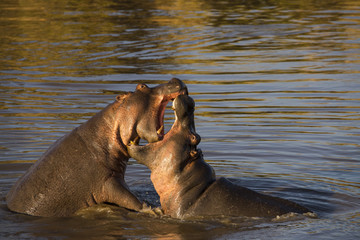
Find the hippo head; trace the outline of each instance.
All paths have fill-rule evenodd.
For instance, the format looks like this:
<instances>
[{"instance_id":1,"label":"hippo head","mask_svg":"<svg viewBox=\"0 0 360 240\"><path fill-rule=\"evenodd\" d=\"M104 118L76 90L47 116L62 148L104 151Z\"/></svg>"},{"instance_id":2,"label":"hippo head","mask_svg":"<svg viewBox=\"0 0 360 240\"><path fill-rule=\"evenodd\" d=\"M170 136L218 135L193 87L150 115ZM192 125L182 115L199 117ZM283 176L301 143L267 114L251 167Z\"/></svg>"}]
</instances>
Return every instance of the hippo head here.
<instances>
[{"instance_id":1,"label":"hippo head","mask_svg":"<svg viewBox=\"0 0 360 240\"><path fill-rule=\"evenodd\" d=\"M171 129L164 136L163 140L145 145L146 146L140 146L133 142L127 146L129 155L141 163L149 167L152 172L156 168L176 169L181 168L190 162L195 160L201 156L201 150L196 148L202 138L195 132L194 113L195 104L193 99L187 95L179 95L174 99L172 107L175 112L175 121Z\"/></svg>"},{"instance_id":2,"label":"hippo head","mask_svg":"<svg viewBox=\"0 0 360 240\"><path fill-rule=\"evenodd\" d=\"M187 156L182 159L181 165L187 164L189 160L193 160L198 158L202 154L201 149L197 149L196 146L200 143L201 139L200 135L197 134L195 130L195 123L194 118L195 104L194 100L190 97L186 95L180 95L174 99L173 103L172 108L175 112L175 121L173 127L167 135L167 138L177 139L180 135L183 140L185 145L187 144L189 151L183 152L183 156ZM178 125L178 129L174 127ZM176 134L178 136L172 136Z\"/></svg>"},{"instance_id":3,"label":"hippo head","mask_svg":"<svg viewBox=\"0 0 360 240\"><path fill-rule=\"evenodd\" d=\"M127 149L129 155L140 163L148 167L151 171L150 177L154 187L160 198L161 207L165 214L178 218L186 211L197 198L215 178L215 174L212 168L204 161L202 153L197 147L201 139L199 135L195 132L194 115L195 104L192 98L187 95L178 95L173 102L173 109L175 112L175 121L169 132L165 134L163 140L141 146L134 143L128 144Z\"/></svg>"},{"instance_id":4,"label":"hippo head","mask_svg":"<svg viewBox=\"0 0 360 240\"><path fill-rule=\"evenodd\" d=\"M191 97L187 96L179 96L174 99L172 106L173 111L174 109L175 115L175 122L179 122L185 128L189 128L194 131L195 131L194 117L195 103L193 99Z\"/></svg>"},{"instance_id":5,"label":"hippo head","mask_svg":"<svg viewBox=\"0 0 360 240\"><path fill-rule=\"evenodd\" d=\"M120 95L117 97L117 101L123 102L122 107L124 113L125 119L122 120L126 123L120 125L120 133L122 141L126 145L132 142L138 142L140 138L149 142L149 143L158 141L162 139L164 135L164 115L166 106L169 101L174 99L179 95L188 94L186 85L180 80L175 77L168 82L152 88L149 87L145 84L138 84L134 92Z\"/></svg>"}]
</instances>

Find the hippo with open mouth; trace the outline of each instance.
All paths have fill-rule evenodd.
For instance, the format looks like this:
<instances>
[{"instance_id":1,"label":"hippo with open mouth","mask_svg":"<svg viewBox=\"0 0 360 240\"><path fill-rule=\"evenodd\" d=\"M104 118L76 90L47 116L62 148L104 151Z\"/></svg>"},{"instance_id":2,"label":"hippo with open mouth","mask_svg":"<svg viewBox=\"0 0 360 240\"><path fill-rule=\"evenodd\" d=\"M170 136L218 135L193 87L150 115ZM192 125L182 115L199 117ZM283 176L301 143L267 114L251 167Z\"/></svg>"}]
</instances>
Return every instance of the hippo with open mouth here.
<instances>
[{"instance_id":1,"label":"hippo with open mouth","mask_svg":"<svg viewBox=\"0 0 360 240\"><path fill-rule=\"evenodd\" d=\"M187 94L187 88L181 80L174 78L168 82L151 88L144 84L138 84L134 92L128 92L117 96L115 101L84 123L55 142L25 174L17 181L8 194L6 198L8 208L12 211L37 216L71 216L78 210L99 203L111 203L128 209L137 211L142 209L142 204L130 191L124 180L124 175L129 157L126 146L131 142L139 143L139 137L151 143L161 140L164 134L163 125L165 108L168 102L181 94Z\"/></svg>"},{"instance_id":2,"label":"hippo with open mouth","mask_svg":"<svg viewBox=\"0 0 360 240\"><path fill-rule=\"evenodd\" d=\"M151 180L155 189L160 197L161 206L165 214L175 218L185 219L197 216L236 216L259 217L275 217L283 214L292 212L297 213L306 213L311 211L291 201L258 193L247 188L239 186L224 178L216 179L214 171L212 167L204 161L201 150L196 148L200 141L200 136L195 132L194 115L194 110L195 104L192 98L186 95L180 95L173 101L173 108L175 111L175 121L169 132L164 136L164 140L142 146L131 143L128 147L128 152L132 158L145 165L151 170Z\"/></svg>"}]
</instances>

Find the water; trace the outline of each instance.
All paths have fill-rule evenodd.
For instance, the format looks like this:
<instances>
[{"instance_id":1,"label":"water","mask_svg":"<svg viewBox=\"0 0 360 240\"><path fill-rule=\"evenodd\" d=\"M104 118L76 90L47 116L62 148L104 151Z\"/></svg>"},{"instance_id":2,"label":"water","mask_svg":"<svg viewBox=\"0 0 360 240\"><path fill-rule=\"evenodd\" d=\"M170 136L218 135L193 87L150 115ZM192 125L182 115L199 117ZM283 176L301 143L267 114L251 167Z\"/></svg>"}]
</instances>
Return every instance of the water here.
<instances>
[{"instance_id":1,"label":"water","mask_svg":"<svg viewBox=\"0 0 360 240\"><path fill-rule=\"evenodd\" d=\"M355 239L360 237L360 202L359 197L360 177L360 5L356 0L331 1L203 1L199 0L173 1L46 1L37 0L27 1L2 0L0 4L0 92L0 238L13 239L49 238L62 239L91 238L114 239L189 239L309 239ZM85 121L112 101L119 92L134 90L137 83L143 82L153 86L175 77L183 79L196 103L196 127L203 140L200 144L207 162L213 166L218 176L224 176L254 190L293 200L308 207L318 214L318 219L293 217L267 222L256 219L209 219L185 222L143 213L133 213L111 206L101 206L88 210L75 218L37 218L8 212L5 202L5 195L18 178L54 141ZM149 178L149 170L130 159L126 179L133 193L155 205L159 203ZM173 121L172 112L169 107L166 113L166 128L169 129Z\"/></svg>"}]
</instances>

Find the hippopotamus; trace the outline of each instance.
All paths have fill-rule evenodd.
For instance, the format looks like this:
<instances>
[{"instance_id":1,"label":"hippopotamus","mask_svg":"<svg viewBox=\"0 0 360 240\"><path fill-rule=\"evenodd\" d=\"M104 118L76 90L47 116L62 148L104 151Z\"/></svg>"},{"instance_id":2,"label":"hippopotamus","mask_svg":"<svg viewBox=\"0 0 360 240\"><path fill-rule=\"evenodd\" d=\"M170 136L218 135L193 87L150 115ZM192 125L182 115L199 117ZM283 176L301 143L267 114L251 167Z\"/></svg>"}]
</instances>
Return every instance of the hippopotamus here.
<instances>
[{"instance_id":1,"label":"hippopotamus","mask_svg":"<svg viewBox=\"0 0 360 240\"><path fill-rule=\"evenodd\" d=\"M204 161L203 155L201 149L197 147L201 139L195 130L194 115L194 110L195 104L192 98L186 95L178 95L173 102L173 108L175 111L175 121L168 133L164 136L163 140L145 145L139 145L132 143L127 146L129 155L140 163L146 165L151 171L151 180L160 198L161 207L164 213L174 218L185 219L197 217L218 216L273 217L291 212L298 213L306 213L311 211L306 208L288 200L263 194L238 185L223 177L216 178L214 169L209 164Z\"/></svg>"},{"instance_id":2,"label":"hippopotamus","mask_svg":"<svg viewBox=\"0 0 360 240\"><path fill-rule=\"evenodd\" d=\"M126 92L117 96L115 101L88 120L55 142L27 171L15 184L7 195L6 199L8 208L12 211L37 216L48 217L52 216L59 217L74 215L80 209L100 203L107 203L114 204L127 209L137 211L141 210L144 206L130 190L124 180L124 176L129 156L126 146L131 142L138 143L141 138L151 143L161 140L164 134L163 122L165 109L168 102L180 94L187 94L187 87L181 80L174 78L168 82L151 88L144 84L138 84L134 92Z\"/></svg>"}]
</instances>

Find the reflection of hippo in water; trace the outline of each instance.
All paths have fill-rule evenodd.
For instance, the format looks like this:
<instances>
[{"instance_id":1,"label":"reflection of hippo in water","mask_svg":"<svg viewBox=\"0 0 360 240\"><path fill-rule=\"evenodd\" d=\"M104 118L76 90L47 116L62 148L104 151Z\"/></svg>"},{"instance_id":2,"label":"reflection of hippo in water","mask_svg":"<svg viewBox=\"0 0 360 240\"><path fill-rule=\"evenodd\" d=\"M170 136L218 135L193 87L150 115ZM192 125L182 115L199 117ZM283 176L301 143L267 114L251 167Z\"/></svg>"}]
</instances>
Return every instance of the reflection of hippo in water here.
<instances>
[{"instance_id":1,"label":"reflection of hippo in water","mask_svg":"<svg viewBox=\"0 0 360 240\"><path fill-rule=\"evenodd\" d=\"M166 214L176 218L188 218L192 216L221 215L229 216L268 217L273 217L290 212L301 213L311 212L309 210L291 201L258 193L247 188L236 185L224 178L216 179L212 167L205 162L200 149L196 149L196 145L200 142L200 136L196 134L194 122L194 101L189 96L181 95L174 100L173 105L175 109L175 121L169 132L165 135L163 140L143 146L132 144L128 147L128 153L140 163L145 164L151 171L151 179L156 190L159 195L162 208Z\"/></svg>"},{"instance_id":2,"label":"reflection of hippo in water","mask_svg":"<svg viewBox=\"0 0 360 240\"><path fill-rule=\"evenodd\" d=\"M115 101L86 122L55 142L31 168L22 176L12 188L7 196L8 208L13 211L38 216L68 216L73 214L79 209L99 203L106 202L114 204L133 210L139 210L143 207L139 201L129 190L124 180L124 175L129 157L125 146L132 141L138 142L139 137L151 142L159 141L163 136L163 120L166 103L180 94L187 93L185 84L177 79L173 79L167 83L150 88L143 84L138 85L135 92L130 92L119 95Z\"/></svg>"}]
</instances>

